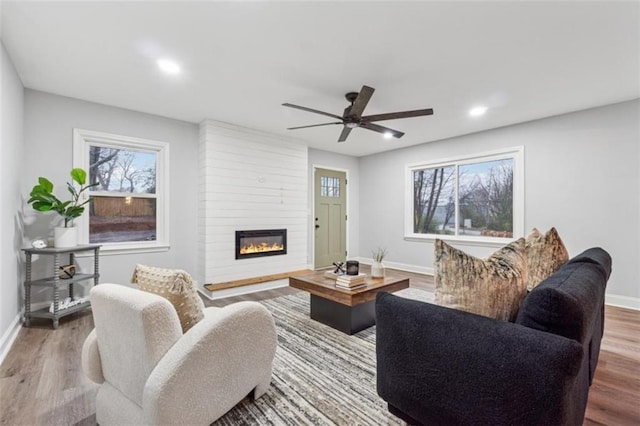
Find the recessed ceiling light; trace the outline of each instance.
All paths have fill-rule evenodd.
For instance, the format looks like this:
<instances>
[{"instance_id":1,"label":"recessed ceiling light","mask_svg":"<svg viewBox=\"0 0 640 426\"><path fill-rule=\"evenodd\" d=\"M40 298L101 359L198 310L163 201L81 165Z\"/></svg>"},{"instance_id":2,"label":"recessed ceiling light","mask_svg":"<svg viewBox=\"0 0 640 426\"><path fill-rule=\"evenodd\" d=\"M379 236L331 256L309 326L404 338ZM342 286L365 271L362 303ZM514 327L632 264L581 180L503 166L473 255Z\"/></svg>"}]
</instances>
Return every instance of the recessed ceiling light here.
<instances>
[{"instance_id":1,"label":"recessed ceiling light","mask_svg":"<svg viewBox=\"0 0 640 426\"><path fill-rule=\"evenodd\" d=\"M158 59L157 64L161 70L169 74L178 74L180 71L180 66L175 62L171 60L167 59Z\"/></svg>"},{"instance_id":2,"label":"recessed ceiling light","mask_svg":"<svg viewBox=\"0 0 640 426\"><path fill-rule=\"evenodd\" d=\"M474 117L481 116L485 114L488 108L485 106L478 106L469 110L469 115Z\"/></svg>"},{"instance_id":3,"label":"recessed ceiling light","mask_svg":"<svg viewBox=\"0 0 640 426\"><path fill-rule=\"evenodd\" d=\"M393 136L394 135L390 132L385 132L383 135L385 139L391 139Z\"/></svg>"}]
</instances>

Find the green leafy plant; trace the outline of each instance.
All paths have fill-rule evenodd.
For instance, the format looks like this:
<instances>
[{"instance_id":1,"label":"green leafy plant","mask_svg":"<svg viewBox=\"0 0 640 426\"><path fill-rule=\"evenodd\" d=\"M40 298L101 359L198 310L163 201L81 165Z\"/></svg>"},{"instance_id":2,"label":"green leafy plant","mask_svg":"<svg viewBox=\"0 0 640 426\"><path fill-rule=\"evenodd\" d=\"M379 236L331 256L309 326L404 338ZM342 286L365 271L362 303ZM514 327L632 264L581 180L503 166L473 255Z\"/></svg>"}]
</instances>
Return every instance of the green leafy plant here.
<instances>
[{"instance_id":1,"label":"green leafy plant","mask_svg":"<svg viewBox=\"0 0 640 426\"><path fill-rule=\"evenodd\" d=\"M53 194L54 185L47 179L43 177L38 177L38 184L34 186L30 194L30 198L27 202L37 211L43 212L54 211L61 215L64 220L64 226L68 227L70 222L83 214L86 204L92 201L90 198L81 203L80 195L86 190L97 185L97 183L86 185L86 173L83 169L77 168L73 168L70 173L73 182L67 182L67 189L71 196L71 200L66 201L62 201ZM74 183L79 184L79 189L76 189Z\"/></svg>"},{"instance_id":2,"label":"green leafy plant","mask_svg":"<svg viewBox=\"0 0 640 426\"><path fill-rule=\"evenodd\" d=\"M375 250L372 251L373 260L379 263L383 261L387 254L387 250L384 248L380 248L380 247Z\"/></svg>"}]
</instances>

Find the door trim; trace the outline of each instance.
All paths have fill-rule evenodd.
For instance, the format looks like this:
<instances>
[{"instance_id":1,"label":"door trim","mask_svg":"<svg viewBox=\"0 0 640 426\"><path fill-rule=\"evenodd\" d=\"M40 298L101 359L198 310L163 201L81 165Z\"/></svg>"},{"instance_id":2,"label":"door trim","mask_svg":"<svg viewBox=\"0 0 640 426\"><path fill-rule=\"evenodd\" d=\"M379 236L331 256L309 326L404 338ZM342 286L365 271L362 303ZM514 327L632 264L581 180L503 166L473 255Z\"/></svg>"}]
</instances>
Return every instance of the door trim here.
<instances>
[{"instance_id":1,"label":"door trim","mask_svg":"<svg viewBox=\"0 0 640 426\"><path fill-rule=\"evenodd\" d=\"M345 248L347 252L347 258L349 258L350 248L350 239L351 217L350 204L351 192L348 187L349 175L349 169L338 168L331 166L326 166L316 163L312 164L311 189L311 215L308 221L309 222L308 231L311 237L311 250L309 262L309 269L315 270L315 235L314 222L313 218L315 218L315 175L317 169L323 169L345 173L345 179L347 180L347 184L345 187L347 192L346 197L346 211L347 217L345 233L346 231L346 239Z\"/></svg>"}]
</instances>

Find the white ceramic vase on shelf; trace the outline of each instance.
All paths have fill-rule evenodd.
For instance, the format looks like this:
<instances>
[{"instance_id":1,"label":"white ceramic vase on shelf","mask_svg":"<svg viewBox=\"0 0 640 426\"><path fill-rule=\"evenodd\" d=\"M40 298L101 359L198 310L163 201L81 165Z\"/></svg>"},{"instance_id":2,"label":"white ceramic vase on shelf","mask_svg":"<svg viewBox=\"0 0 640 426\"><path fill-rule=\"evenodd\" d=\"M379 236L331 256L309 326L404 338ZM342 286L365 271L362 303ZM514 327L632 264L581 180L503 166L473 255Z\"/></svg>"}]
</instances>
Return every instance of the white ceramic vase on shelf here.
<instances>
[{"instance_id":1,"label":"white ceramic vase on shelf","mask_svg":"<svg viewBox=\"0 0 640 426\"><path fill-rule=\"evenodd\" d=\"M376 262L374 261L371 266L371 277L374 278L384 278L385 276L385 268L382 262Z\"/></svg>"},{"instance_id":2,"label":"white ceramic vase on shelf","mask_svg":"<svg viewBox=\"0 0 640 426\"><path fill-rule=\"evenodd\" d=\"M54 227L54 248L62 248L75 247L77 244L77 227Z\"/></svg>"}]
</instances>

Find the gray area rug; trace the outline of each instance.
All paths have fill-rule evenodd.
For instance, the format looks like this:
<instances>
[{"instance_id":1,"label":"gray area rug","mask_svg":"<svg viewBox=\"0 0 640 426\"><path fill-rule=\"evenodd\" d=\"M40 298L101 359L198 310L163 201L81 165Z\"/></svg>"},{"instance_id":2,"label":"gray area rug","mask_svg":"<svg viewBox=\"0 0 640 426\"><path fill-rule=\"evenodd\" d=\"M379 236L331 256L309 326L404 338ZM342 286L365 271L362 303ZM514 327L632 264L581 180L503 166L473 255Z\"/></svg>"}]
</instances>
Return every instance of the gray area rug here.
<instances>
[{"instance_id":1,"label":"gray area rug","mask_svg":"<svg viewBox=\"0 0 640 426\"><path fill-rule=\"evenodd\" d=\"M218 420L215 425L399 425L405 424L388 413L385 402L376 394L375 326L351 336L309 319L309 293L299 293L262 302L271 312L275 320L278 336L278 347L275 358L273 375L270 390L257 401L247 398ZM400 296L426 301L433 301L433 294L412 287L395 293Z\"/></svg>"}]
</instances>

